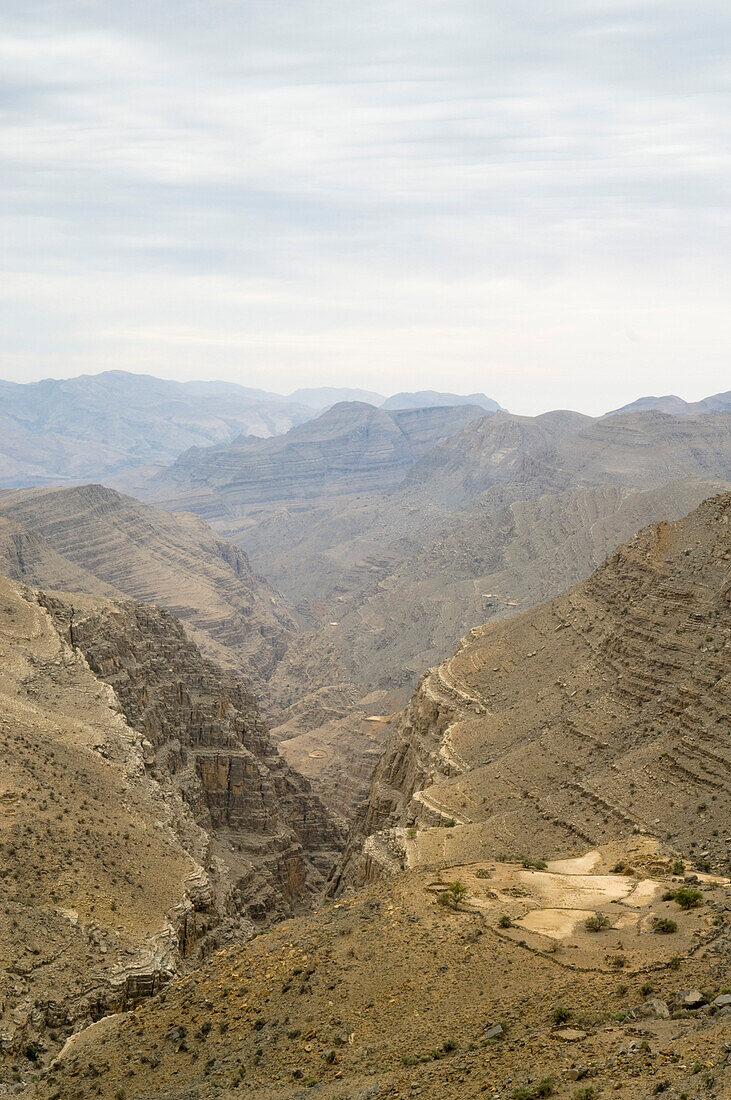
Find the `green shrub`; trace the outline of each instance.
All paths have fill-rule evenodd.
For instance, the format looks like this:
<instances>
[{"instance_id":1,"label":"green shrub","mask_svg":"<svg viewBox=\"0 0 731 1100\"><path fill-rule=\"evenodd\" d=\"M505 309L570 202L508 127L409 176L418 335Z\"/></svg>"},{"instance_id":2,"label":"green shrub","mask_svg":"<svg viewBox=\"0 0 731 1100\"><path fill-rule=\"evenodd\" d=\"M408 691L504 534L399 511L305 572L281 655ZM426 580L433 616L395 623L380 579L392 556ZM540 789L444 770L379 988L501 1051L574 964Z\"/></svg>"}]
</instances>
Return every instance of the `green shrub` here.
<instances>
[{"instance_id":1,"label":"green shrub","mask_svg":"<svg viewBox=\"0 0 731 1100\"><path fill-rule=\"evenodd\" d=\"M596 933L609 927L611 923L610 918L604 913L597 912L585 920L584 925L587 931Z\"/></svg>"},{"instance_id":2,"label":"green shrub","mask_svg":"<svg viewBox=\"0 0 731 1100\"><path fill-rule=\"evenodd\" d=\"M498 924L500 928L508 928L512 927L512 920L508 915L504 914L499 918Z\"/></svg>"},{"instance_id":3,"label":"green shrub","mask_svg":"<svg viewBox=\"0 0 731 1100\"><path fill-rule=\"evenodd\" d=\"M583 1086L573 1091L572 1096L573 1100L593 1100L595 1093L593 1086Z\"/></svg>"},{"instance_id":4,"label":"green shrub","mask_svg":"<svg viewBox=\"0 0 731 1100\"><path fill-rule=\"evenodd\" d=\"M676 922L670 918L654 916L652 923L653 931L659 934L671 934L676 932L678 927Z\"/></svg>"},{"instance_id":5,"label":"green shrub","mask_svg":"<svg viewBox=\"0 0 731 1100\"><path fill-rule=\"evenodd\" d=\"M673 900L684 910L688 910L699 907L702 903L703 897L702 893L697 890L684 887L680 887L674 894Z\"/></svg>"},{"instance_id":6,"label":"green shrub","mask_svg":"<svg viewBox=\"0 0 731 1100\"><path fill-rule=\"evenodd\" d=\"M571 1017L571 1010L563 1005L559 1004L552 1011L551 1017L554 1024L559 1025L566 1023Z\"/></svg>"},{"instance_id":7,"label":"green shrub","mask_svg":"<svg viewBox=\"0 0 731 1100\"><path fill-rule=\"evenodd\" d=\"M527 858L522 861L523 868L530 869L543 870L547 869L547 865L546 861L541 859L535 860Z\"/></svg>"},{"instance_id":8,"label":"green shrub","mask_svg":"<svg viewBox=\"0 0 731 1100\"><path fill-rule=\"evenodd\" d=\"M466 885L459 880L455 880L437 896L440 903L456 910L467 895L468 891Z\"/></svg>"}]
</instances>

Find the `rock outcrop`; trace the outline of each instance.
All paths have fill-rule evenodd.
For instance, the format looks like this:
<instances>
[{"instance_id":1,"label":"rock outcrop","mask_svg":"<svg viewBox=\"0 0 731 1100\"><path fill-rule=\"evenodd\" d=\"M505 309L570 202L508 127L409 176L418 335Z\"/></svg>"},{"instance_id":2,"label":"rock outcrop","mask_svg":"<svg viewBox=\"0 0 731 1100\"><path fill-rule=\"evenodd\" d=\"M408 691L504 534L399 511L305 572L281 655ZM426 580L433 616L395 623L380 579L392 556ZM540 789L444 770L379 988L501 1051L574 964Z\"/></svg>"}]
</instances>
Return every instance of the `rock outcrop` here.
<instances>
[{"instance_id":1,"label":"rock outcrop","mask_svg":"<svg viewBox=\"0 0 731 1100\"><path fill-rule=\"evenodd\" d=\"M0 909L0 1045L7 1052L29 1044L40 1051L107 1012L126 1009L223 943L247 938L255 928L310 905L332 868L341 837L306 781L286 765L271 744L252 695L235 676L206 661L169 612L128 601L40 592L0 578L0 873L4 902Z\"/></svg>"}]
</instances>

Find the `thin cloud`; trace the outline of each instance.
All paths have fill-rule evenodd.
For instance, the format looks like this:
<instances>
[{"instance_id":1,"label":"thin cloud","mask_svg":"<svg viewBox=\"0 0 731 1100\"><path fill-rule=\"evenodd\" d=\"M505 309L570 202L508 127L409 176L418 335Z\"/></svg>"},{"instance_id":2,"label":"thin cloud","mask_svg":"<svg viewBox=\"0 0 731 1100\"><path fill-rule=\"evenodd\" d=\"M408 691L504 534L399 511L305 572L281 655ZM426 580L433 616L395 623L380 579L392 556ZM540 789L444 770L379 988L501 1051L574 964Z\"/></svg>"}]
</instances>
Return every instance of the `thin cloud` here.
<instances>
[{"instance_id":1,"label":"thin cloud","mask_svg":"<svg viewBox=\"0 0 731 1100\"><path fill-rule=\"evenodd\" d=\"M343 368L370 388L480 388L518 411L581 403L588 412L623 403L628 378L635 390L674 389L691 398L726 387L730 153L727 59L731 21L726 3L525 0L503 5L432 0L420 4L258 0L244 4L179 2L47 4L5 4L0 47L2 121L0 223L4 243L3 374L27 378L120 366L188 377L221 376L278 389L342 381Z\"/></svg>"}]
</instances>

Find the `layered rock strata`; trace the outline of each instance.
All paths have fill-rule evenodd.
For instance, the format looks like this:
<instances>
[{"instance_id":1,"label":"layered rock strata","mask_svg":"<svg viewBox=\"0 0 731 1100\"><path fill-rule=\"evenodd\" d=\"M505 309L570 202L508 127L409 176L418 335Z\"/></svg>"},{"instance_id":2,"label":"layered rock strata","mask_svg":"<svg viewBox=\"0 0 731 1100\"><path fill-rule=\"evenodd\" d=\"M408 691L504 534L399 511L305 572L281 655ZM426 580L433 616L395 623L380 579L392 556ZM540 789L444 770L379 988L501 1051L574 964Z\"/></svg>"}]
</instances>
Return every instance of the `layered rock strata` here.
<instances>
[{"instance_id":1,"label":"layered rock strata","mask_svg":"<svg viewBox=\"0 0 731 1100\"><path fill-rule=\"evenodd\" d=\"M707 869L725 870L731 857L729 782L731 775L731 493L707 500L684 520L646 528L609 557L589 579L561 596L511 621L473 629L453 656L424 676L376 770L367 801L361 806L336 888L363 881L408 862L408 829L437 824L468 831L474 848L488 858L503 853L540 859L560 851L568 854L636 832L651 832Z\"/></svg>"}]
</instances>

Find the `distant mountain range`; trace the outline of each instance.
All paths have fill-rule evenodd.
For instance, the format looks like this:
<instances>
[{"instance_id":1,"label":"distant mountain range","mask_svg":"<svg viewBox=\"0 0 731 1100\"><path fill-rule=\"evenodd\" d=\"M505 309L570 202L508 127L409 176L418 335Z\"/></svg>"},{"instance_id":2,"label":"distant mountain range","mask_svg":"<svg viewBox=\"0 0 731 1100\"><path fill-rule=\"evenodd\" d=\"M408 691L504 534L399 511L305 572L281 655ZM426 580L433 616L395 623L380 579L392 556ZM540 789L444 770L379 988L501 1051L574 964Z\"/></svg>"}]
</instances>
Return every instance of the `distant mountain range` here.
<instances>
[{"instance_id":1,"label":"distant mountain range","mask_svg":"<svg viewBox=\"0 0 731 1100\"><path fill-rule=\"evenodd\" d=\"M25 384L0 381L0 487L11 488L48 484L73 484L122 478L122 483L136 490L138 481L123 481L130 471L148 469L142 480L157 468L168 465L189 448L229 444L240 435L266 438L284 433L343 401L359 401L378 408L386 399L382 394L361 389L325 387L299 389L288 396L227 382L177 382L118 370L62 380L47 380ZM408 408L476 404L486 409L499 407L481 394L475 401L455 394L399 394L390 408Z\"/></svg>"},{"instance_id":2,"label":"distant mountain range","mask_svg":"<svg viewBox=\"0 0 731 1100\"><path fill-rule=\"evenodd\" d=\"M644 411L653 410L667 413L674 416L693 416L716 412L731 411L731 391L725 391L696 402L687 402L675 395L668 395L660 397L650 396L644 397L611 412L605 415L611 415L632 411Z\"/></svg>"},{"instance_id":3,"label":"distant mountain range","mask_svg":"<svg viewBox=\"0 0 731 1100\"><path fill-rule=\"evenodd\" d=\"M263 439L245 435L224 446L189 449L148 484L145 495L164 506L195 511L203 515L242 514L250 504L312 500L316 497L387 490L399 483L414 463L436 445L485 413L480 407L469 405L411 408L387 411L364 402L340 402L315 419L291 429L286 435Z\"/></svg>"},{"instance_id":4,"label":"distant mountain range","mask_svg":"<svg viewBox=\"0 0 731 1100\"><path fill-rule=\"evenodd\" d=\"M450 393L444 393L431 390L413 392L401 392L383 401L380 408L391 410L446 406L472 405L480 407L490 412L505 411L497 402L482 393L474 393L462 396Z\"/></svg>"}]
</instances>

